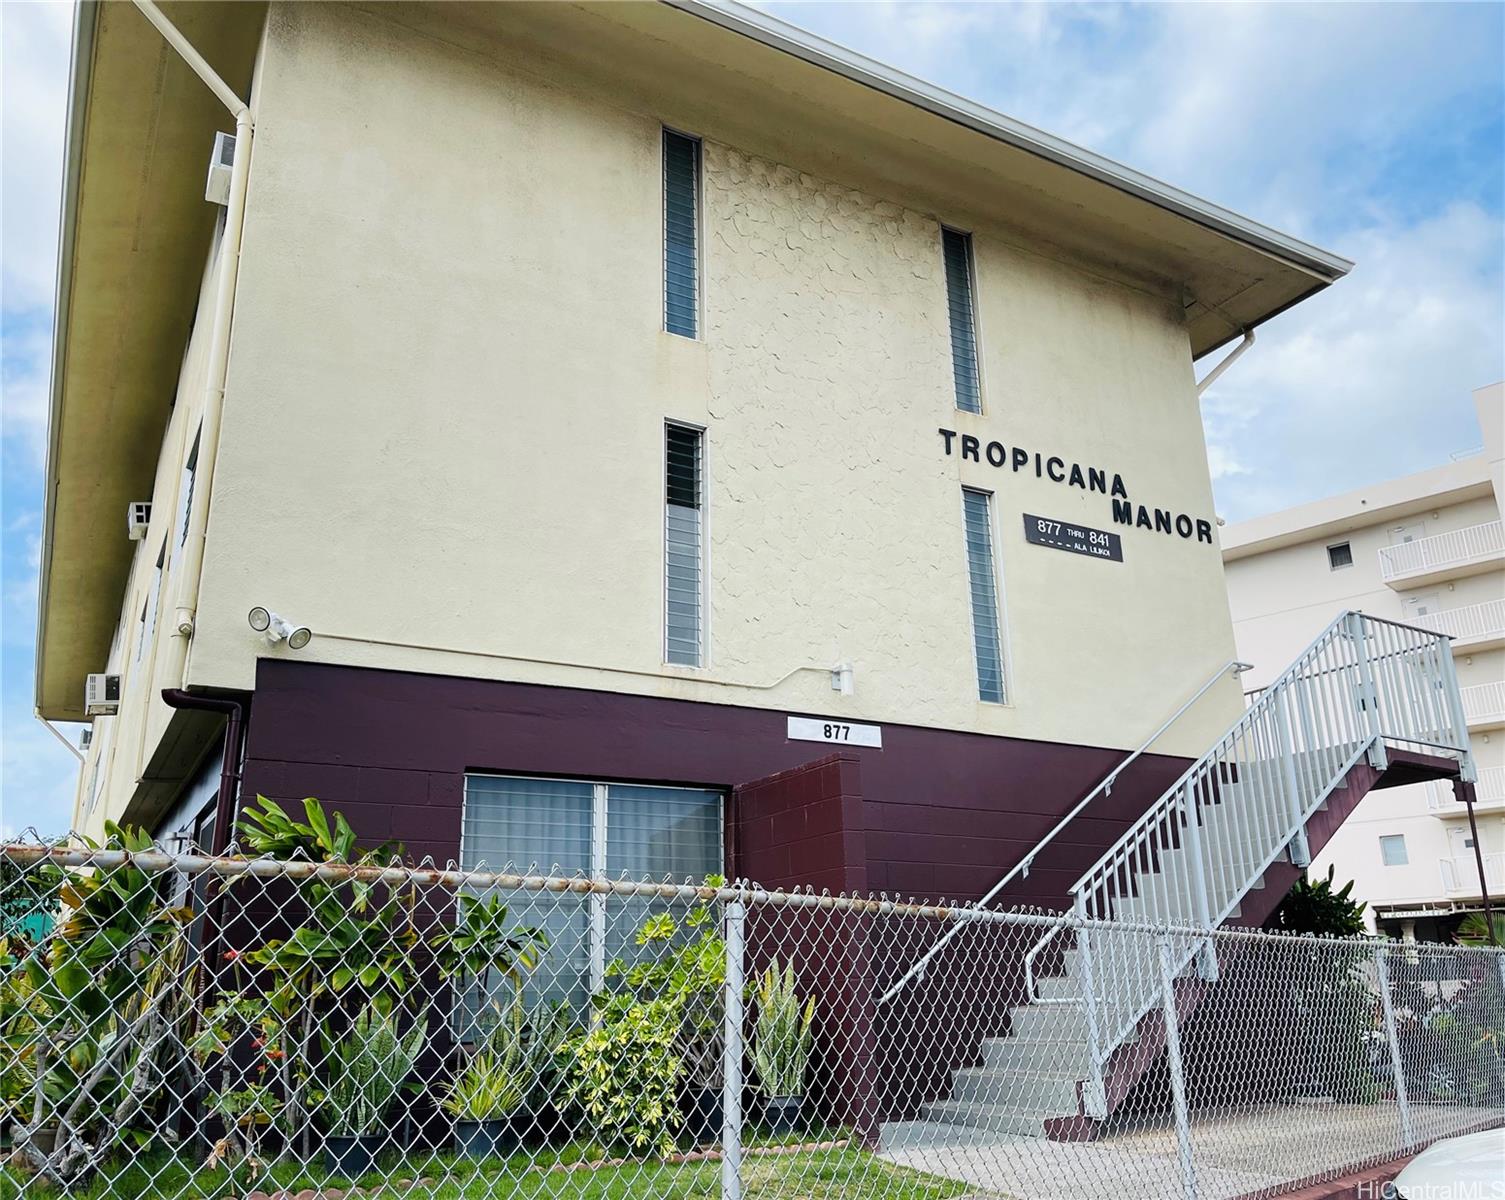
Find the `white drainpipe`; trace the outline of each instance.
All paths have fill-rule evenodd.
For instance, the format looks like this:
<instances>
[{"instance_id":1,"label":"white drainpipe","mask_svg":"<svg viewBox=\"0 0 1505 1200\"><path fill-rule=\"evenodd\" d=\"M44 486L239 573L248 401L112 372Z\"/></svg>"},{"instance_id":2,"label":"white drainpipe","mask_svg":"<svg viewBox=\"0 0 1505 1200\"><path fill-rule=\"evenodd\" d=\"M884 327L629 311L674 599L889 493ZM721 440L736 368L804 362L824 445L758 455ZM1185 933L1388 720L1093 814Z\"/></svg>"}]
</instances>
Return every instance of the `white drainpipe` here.
<instances>
[{"instance_id":1,"label":"white drainpipe","mask_svg":"<svg viewBox=\"0 0 1505 1200\"><path fill-rule=\"evenodd\" d=\"M1197 384L1197 393L1199 397L1255 342L1255 334L1253 328L1244 330L1243 340Z\"/></svg>"},{"instance_id":2,"label":"white drainpipe","mask_svg":"<svg viewBox=\"0 0 1505 1200\"><path fill-rule=\"evenodd\" d=\"M238 270L253 133L253 118L248 104L239 98L151 0L134 0L137 7L234 116L236 127L234 152L207 353L203 410L192 508L188 514L183 553L177 572L179 579L175 619L176 630L187 638L193 633L202 567L205 531L214 475L228 362L229 337Z\"/></svg>"}]
</instances>

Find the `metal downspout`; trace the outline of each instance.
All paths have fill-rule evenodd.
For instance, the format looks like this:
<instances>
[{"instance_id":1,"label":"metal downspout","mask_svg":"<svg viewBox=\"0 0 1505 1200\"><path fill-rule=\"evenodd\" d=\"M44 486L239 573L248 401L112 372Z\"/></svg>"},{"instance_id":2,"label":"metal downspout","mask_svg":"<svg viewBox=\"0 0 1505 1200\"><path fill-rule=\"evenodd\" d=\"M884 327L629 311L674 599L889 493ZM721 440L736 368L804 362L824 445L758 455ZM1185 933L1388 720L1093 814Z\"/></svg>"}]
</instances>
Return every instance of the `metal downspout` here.
<instances>
[{"instance_id":1,"label":"metal downspout","mask_svg":"<svg viewBox=\"0 0 1505 1200\"><path fill-rule=\"evenodd\" d=\"M200 696L180 689L168 688L161 692L162 700L172 709L211 711L226 715L226 720L219 787L216 802L216 814L210 853L214 856L222 855L229 843L230 824L233 819L239 788L242 731L246 704L239 700Z\"/></svg>"}]
</instances>

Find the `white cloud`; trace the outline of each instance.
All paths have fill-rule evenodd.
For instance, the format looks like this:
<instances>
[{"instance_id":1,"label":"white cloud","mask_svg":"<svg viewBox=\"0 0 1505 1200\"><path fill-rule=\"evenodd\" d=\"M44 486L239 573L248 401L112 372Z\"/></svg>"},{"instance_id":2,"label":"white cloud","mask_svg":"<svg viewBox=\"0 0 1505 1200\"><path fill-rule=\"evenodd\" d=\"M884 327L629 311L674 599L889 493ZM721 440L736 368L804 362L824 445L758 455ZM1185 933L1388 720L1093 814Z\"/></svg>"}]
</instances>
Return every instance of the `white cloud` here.
<instances>
[{"instance_id":1,"label":"white cloud","mask_svg":"<svg viewBox=\"0 0 1505 1200\"><path fill-rule=\"evenodd\" d=\"M14 455L22 466L39 471L44 462L46 449L51 335L50 322L33 317L25 318L8 309L0 313L0 433L9 454Z\"/></svg>"},{"instance_id":2,"label":"white cloud","mask_svg":"<svg viewBox=\"0 0 1505 1200\"><path fill-rule=\"evenodd\" d=\"M1219 498L1227 518L1239 519L1447 461L1450 453L1479 444L1469 390L1505 375L1500 336L1505 324L1499 221L1474 205L1455 205L1414 226L1377 225L1354 233L1344 247L1359 263L1351 277L1265 326L1255 346L1209 390L1203 401L1211 454L1246 466L1219 479Z\"/></svg>"},{"instance_id":3,"label":"white cloud","mask_svg":"<svg viewBox=\"0 0 1505 1200\"><path fill-rule=\"evenodd\" d=\"M71 34L72 6L67 3L0 3L0 61L3 65L3 111L0 116L4 147L0 178L4 193L3 234L3 267L0 271L0 301L9 313L49 308L53 298L63 143L67 105L68 50Z\"/></svg>"}]
</instances>

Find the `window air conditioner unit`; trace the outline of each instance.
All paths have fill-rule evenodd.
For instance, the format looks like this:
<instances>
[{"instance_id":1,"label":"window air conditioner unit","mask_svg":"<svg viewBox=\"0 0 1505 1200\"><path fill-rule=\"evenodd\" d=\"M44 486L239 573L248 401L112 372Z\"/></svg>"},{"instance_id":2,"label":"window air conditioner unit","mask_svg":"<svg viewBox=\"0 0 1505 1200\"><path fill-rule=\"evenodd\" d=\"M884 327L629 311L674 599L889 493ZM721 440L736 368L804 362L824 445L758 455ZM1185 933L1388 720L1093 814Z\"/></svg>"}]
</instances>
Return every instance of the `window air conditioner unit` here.
<instances>
[{"instance_id":1,"label":"window air conditioner unit","mask_svg":"<svg viewBox=\"0 0 1505 1200\"><path fill-rule=\"evenodd\" d=\"M79 745L80 750L87 752L91 748L93 737L93 732L92 728L86 728L80 732Z\"/></svg>"},{"instance_id":2,"label":"window air conditioner unit","mask_svg":"<svg viewBox=\"0 0 1505 1200\"><path fill-rule=\"evenodd\" d=\"M233 134L217 131L207 178L205 196L206 200L223 206L228 204L231 172L235 147L235 138Z\"/></svg>"},{"instance_id":3,"label":"window air conditioner unit","mask_svg":"<svg viewBox=\"0 0 1505 1200\"><path fill-rule=\"evenodd\" d=\"M151 514L151 502L133 502L128 505L127 527L129 540L140 541L146 537L148 530Z\"/></svg>"},{"instance_id":4,"label":"window air conditioner unit","mask_svg":"<svg viewBox=\"0 0 1505 1200\"><path fill-rule=\"evenodd\" d=\"M85 714L91 716L117 714L119 708L121 676L117 674L101 674L88 674L86 681Z\"/></svg>"}]
</instances>

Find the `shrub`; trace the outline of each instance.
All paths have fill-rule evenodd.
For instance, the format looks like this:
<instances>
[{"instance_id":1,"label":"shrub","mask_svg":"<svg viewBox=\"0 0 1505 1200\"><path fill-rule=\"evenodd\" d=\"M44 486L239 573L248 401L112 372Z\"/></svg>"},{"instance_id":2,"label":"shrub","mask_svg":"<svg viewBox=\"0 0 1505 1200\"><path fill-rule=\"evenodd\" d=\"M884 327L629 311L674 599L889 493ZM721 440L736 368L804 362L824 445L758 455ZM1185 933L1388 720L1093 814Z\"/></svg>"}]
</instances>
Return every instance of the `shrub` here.
<instances>
[{"instance_id":1,"label":"shrub","mask_svg":"<svg viewBox=\"0 0 1505 1200\"><path fill-rule=\"evenodd\" d=\"M569 1044L572 1067L565 1093L566 1101L579 1107L604 1143L641 1154L672 1154L679 1118L677 1094L681 1063L678 1052L681 1009L674 1001L662 998L641 1003L629 996L619 996L606 1003L597 1026Z\"/></svg>"}]
</instances>

